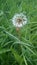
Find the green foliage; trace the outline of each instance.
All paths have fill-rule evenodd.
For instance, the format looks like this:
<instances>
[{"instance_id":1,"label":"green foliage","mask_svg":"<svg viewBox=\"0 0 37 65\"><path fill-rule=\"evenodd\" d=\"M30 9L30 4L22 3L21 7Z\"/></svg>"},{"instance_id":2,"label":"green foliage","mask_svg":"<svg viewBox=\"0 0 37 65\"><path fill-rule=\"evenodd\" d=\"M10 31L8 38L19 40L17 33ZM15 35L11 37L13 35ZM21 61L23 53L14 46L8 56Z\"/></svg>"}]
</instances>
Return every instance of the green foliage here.
<instances>
[{"instance_id":1,"label":"green foliage","mask_svg":"<svg viewBox=\"0 0 37 65\"><path fill-rule=\"evenodd\" d=\"M0 65L37 65L37 0L0 0ZM16 14L14 13L20 13L20 12L24 13L24 15L25 13L28 19L28 23L20 29L18 33L17 33L16 29L13 25L11 21L12 17Z\"/></svg>"}]
</instances>

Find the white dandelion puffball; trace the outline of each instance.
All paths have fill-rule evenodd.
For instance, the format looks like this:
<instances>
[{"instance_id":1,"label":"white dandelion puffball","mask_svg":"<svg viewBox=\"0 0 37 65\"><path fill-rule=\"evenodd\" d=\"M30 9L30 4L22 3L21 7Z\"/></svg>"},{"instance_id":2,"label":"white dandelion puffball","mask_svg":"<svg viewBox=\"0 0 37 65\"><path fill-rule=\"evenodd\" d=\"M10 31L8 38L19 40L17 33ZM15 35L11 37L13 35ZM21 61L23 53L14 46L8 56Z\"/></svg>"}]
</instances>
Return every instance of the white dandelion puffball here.
<instances>
[{"instance_id":1,"label":"white dandelion puffball","mask_svg":"<svg viewBox=\"0 0 37 65\"><path fill-rule=\"evenodd\" d=\"M19 28L26 24L27 23L27 19L25 15L22 13L18 14L15 14L13 18L12 19L13 24L15 27L19 27Z\"/></svg>"}]
</instances>

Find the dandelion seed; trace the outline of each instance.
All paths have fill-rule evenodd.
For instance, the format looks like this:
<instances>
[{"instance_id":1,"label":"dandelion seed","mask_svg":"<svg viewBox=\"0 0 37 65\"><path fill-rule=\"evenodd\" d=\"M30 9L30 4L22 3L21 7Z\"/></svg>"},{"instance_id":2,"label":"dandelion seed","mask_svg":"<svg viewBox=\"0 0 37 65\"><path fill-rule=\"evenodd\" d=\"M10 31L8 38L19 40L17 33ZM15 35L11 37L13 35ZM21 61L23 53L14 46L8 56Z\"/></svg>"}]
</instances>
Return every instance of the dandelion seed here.
<instances>
[{"instance_id":1,"label":"dandelion seed","mask_svg":"<svg viewBox=\"0 0 37 65\"><path fill-rule=\"evenodd\" d=\"M23 25L26 25L27 21L27 20L26 16L22 13L18 14L15 14L13 18L12 19L13 25L18 28L23 27Z\"/></svg>"}]
</instances>

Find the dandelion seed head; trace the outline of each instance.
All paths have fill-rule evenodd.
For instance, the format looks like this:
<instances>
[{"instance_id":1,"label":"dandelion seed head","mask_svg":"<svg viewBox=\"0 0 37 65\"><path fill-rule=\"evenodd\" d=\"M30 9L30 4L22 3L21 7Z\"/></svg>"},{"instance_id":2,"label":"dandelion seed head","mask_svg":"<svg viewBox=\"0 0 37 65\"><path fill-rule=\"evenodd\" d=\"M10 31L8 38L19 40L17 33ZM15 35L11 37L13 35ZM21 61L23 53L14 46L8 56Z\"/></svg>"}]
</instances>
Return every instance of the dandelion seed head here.
<instances>
[{"instance_id":1,"label":"dandelion seed head","mask_svg":"<svg viewBox=\"0 0 37 65\"><path fill-rule=\"evenodd\" d=\"M25 15L22 13L18 14L15 14L12 19L13 25L16 27L23 27L23 24L24 26L27 22L27 18L26 15Z\"/></svg>"}]
</instances>

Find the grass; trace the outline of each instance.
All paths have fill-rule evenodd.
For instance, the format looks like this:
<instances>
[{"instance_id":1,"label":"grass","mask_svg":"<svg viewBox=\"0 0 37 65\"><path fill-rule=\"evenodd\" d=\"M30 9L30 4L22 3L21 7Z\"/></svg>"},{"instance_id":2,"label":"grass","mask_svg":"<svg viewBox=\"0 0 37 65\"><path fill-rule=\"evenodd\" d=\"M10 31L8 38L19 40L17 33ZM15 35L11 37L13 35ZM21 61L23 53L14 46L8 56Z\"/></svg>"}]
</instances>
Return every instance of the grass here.
<instances>
[{"instance_id":1,"label":"grass","mask_svg":"<svg viewBox=\"0 0 37 65\"><path fill-rule=\"evenodd\" d=\"M0 65L37 65L37 0L0 0ZM11 21L12 17L16 14L14 13L21 13L21 12L25 14L27 16L28 22L27 24L20 29L18 33L17 33L16 29L13 25Z\"/></svg>"}]
</instances>

